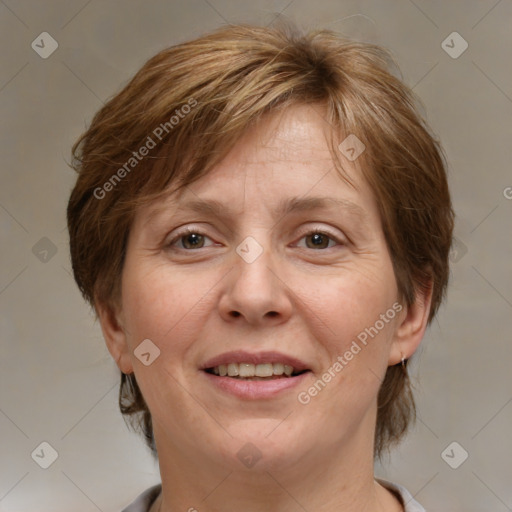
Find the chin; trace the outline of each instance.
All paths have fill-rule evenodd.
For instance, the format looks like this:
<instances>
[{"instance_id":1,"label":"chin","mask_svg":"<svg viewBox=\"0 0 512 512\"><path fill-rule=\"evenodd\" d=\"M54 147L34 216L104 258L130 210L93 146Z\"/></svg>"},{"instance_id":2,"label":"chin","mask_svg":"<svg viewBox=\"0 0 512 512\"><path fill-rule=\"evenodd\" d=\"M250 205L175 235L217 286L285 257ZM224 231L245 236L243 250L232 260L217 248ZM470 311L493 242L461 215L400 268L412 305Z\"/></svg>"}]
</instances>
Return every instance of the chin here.
<instances>
[{"instance_id":1,"label":"chin","mask_svg":"<svg viewBox=\"0 0 512 512\"><path fill-rule=\"evenodd\" d=\"M282 470L298 462L304 455L307 450L307 436L301 435L297 428L291 428L290 424L274 418L266 418L264 419L252 419L241 421L231 425L227 429L233 437L223 448L225 452L223 457L233 470L250 469L254 471L267 471Z\"/></svg>"}]
</instances>

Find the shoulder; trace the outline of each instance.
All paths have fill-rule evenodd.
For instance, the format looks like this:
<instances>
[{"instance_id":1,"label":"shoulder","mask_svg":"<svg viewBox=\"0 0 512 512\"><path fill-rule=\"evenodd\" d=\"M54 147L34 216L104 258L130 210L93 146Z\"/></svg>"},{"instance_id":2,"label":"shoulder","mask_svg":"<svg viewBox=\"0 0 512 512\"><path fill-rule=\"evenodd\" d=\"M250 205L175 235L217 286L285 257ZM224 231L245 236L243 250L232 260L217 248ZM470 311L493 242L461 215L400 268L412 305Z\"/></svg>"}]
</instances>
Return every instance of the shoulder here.
<instances>
[{"instance_id":1,"label":"shoulder","mask_svg":"<svg viewBox=\"0 0 512 512\"><path fill-rule=\"evenodd\" d=\"M124 508L122 512L147 512L160 493L161 491L161 483L146 490L135 499L128 507Z\"/></svg>"},{"instance_id":2,"label":"shoulder","mask_svg":"<svg viewBox=\"0 0 512 512\"><path fill-rule=\"evenodd\" d=\"M376 480L383 486L397 494L401 500L404 507L405 512L426 512L424 508L416 501L407 489L400 485L380 479Z\"/></svg>"}]
</instances>

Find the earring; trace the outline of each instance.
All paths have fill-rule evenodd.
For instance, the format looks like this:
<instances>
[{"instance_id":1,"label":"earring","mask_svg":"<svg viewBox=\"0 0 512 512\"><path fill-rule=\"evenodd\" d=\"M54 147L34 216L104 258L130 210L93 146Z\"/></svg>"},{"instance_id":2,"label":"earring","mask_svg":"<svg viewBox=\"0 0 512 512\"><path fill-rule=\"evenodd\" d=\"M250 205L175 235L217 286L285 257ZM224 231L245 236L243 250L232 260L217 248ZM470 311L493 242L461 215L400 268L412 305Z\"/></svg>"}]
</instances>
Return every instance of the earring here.
<instances>
[{"instance_id":1,"label":"earring","mask_svg":"<svg viewBox=\"0 0 512 512\"><path fill-rule=\"evenodd\" d=\"M404 355L402 352L401 362L402 368L405 368L406 360Z\"/></svg>"}]
</instances>

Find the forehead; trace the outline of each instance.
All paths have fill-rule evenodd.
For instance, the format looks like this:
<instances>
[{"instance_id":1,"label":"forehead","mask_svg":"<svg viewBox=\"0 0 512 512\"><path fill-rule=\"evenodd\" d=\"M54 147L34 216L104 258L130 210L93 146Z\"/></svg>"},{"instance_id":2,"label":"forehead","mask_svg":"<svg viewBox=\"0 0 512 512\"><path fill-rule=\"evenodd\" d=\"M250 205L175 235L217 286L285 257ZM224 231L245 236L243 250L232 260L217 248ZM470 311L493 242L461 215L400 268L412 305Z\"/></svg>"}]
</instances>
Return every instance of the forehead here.
<instances>
[{"instance_id":1,"label":"forehead","mask_svg":"<svg viewBox=\"0 0 512 512\"><path fill-rule=\"evenodd\" d=\"M188 185L178 193L172 193L147 207L144 216L149 220L163 212L176 211L186 208L196 212L218 214L220 210L244 211L243 205L250 201L265 201L274 214L280 216L293 211L301 211L325 208L343 208L365 220L373 206L373 195L365 181L358 163L349 161L341 152L339 161L350 184L342 177L336 166L328 140L334 131L326 120L322 107L318 105L298 105L264 117L241 137L223 161L198 180Z\"/></svg>"}]
</instances>

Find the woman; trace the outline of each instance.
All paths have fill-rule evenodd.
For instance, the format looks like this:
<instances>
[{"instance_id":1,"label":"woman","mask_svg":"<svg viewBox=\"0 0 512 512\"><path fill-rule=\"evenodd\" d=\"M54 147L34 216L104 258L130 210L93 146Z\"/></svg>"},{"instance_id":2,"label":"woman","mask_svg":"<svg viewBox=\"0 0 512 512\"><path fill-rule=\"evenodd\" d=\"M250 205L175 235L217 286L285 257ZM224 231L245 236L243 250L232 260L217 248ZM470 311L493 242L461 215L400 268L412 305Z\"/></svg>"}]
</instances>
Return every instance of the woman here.
<instances>
[{"instance_id":1,"label":"woman","mask_svg":"<svg viewBox=\"0 0 512 512\"><path fill-rule=\"evenodd\" d=\"M138 426L159 462L162 483L141 495L126 511L231 510L236 506L245 511L419 511L423 509L402 486L374 479L373 461L403 436L415 412L407 374L407 362L418 347L445 294L453 218L442 150L416 109L411 91L392 74L389 54L378 46L348 41L326 30L303 35L292 27L267 28L231 25L195 40L166 49L148 61L125 88L97 113L90 126L73 147L78 178L67 207L74 278L97 314L110 353L121 370L120 406L123 414Z\"/></svg>"}]
</instances>

